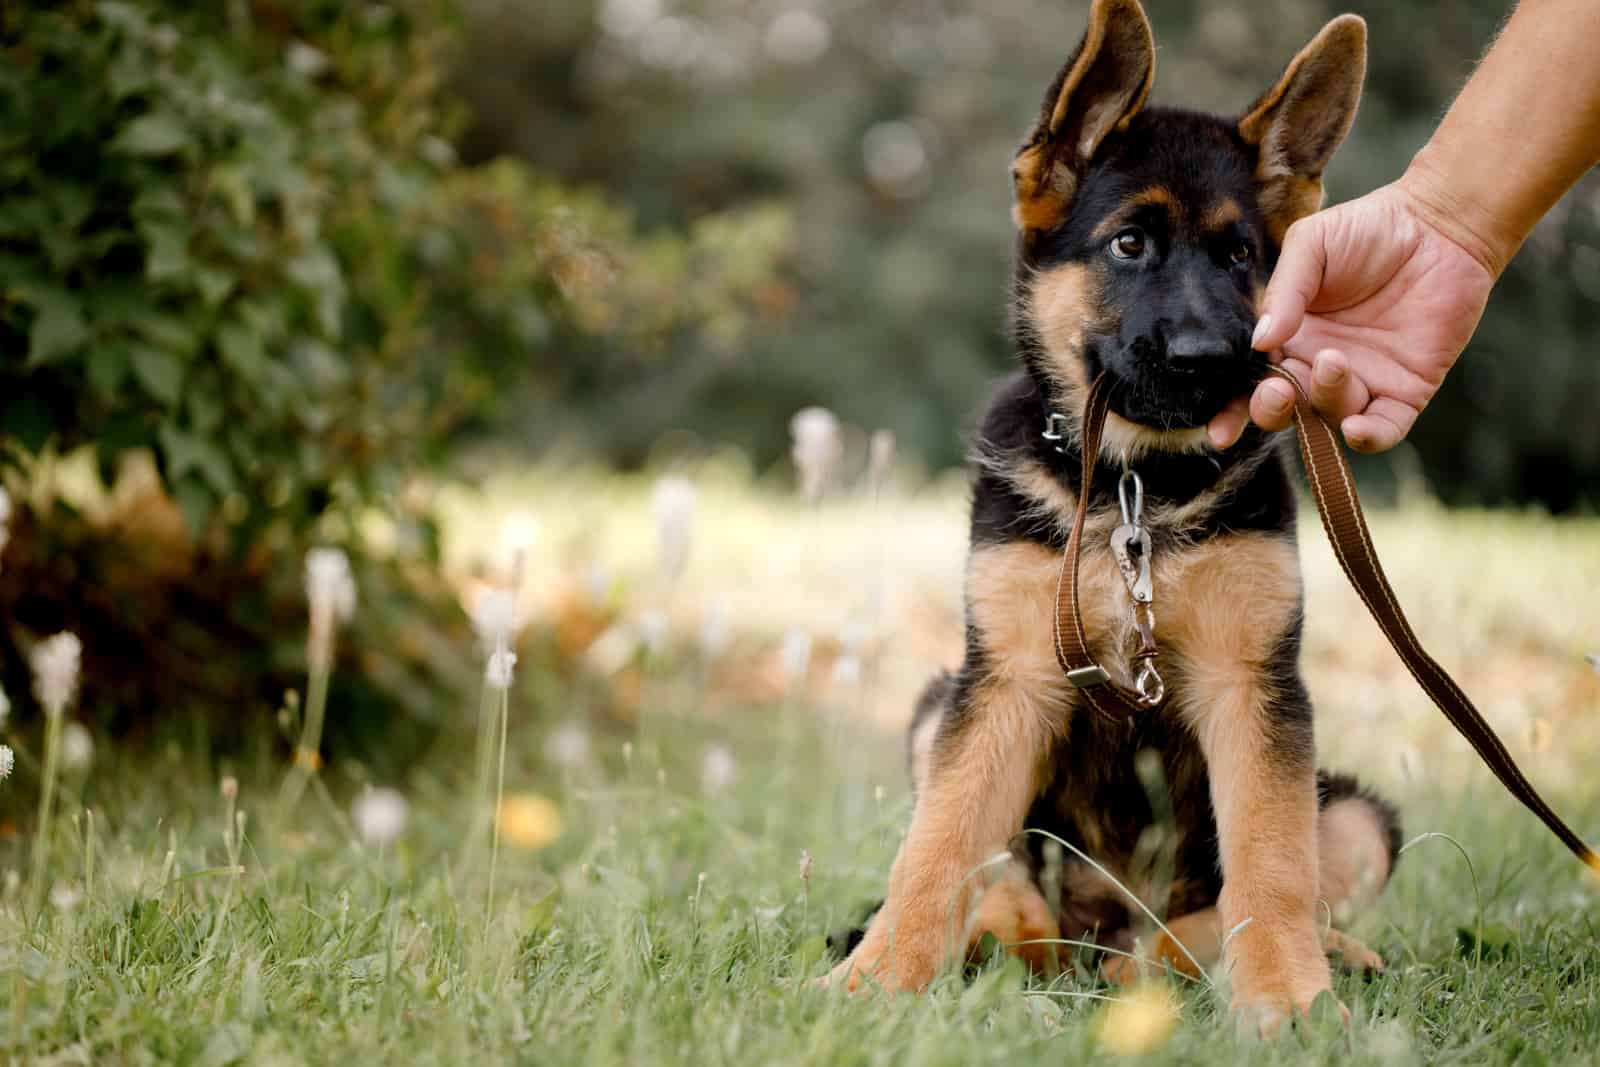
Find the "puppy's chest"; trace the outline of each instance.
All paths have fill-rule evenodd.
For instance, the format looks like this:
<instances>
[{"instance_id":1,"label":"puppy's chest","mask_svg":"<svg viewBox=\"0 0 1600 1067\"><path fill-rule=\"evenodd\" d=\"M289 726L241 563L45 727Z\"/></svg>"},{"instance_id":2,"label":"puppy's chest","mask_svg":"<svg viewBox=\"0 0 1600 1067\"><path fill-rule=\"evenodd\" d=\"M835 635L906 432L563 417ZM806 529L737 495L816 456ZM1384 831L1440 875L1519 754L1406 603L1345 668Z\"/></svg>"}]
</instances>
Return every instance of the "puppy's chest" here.
<instances>
[{"instance_id":1,"label":"puppy's chest","mask_svg":"<svg viewBox=\"0 0 1600 1067\"><path fill-rule=\"evenodd\" d=\"M1295 546L1287 535L1263 533L1219 534L1197 542L1163 538L1158 531L1152 540L1151 580L1159 667L1169 676L1169 691L1195 670L1254 670L1268 659L1300 616L1301 590ZM1033 541L975 547L969 565L966 594L969 616L990 674L1034 690L1060 695L1068 688L1055 656L1054 627L1062 559L1060 551ZM1093 649L1113 678L1125 684L1130 682L1128 657L1136 647L1131 596L1109 546L1111 521L1093 521L1086 527L1079 571L1079 607Z\"/></svg>"}]
</instances>

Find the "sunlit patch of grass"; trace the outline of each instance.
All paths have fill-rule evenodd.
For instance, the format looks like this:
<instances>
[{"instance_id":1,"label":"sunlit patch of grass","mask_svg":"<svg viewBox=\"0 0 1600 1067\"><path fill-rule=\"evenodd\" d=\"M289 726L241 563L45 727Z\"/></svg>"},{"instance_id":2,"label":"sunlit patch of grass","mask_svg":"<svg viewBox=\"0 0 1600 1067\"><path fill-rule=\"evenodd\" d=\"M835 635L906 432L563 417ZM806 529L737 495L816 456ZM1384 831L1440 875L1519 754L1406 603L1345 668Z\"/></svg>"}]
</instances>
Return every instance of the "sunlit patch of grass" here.
<instances>
[{"instance_id":1,"label":"sunlit patch of grass","mask_svg":"<svg viewBox=\"0 0 1600 1067\"><path fill-rule=\"evenodd\" d=\"M1600 1044L1600 894L1566 853L1469 761L1364 620L1314 529L1302 531L1311 609L1306 653L1327 761L1356 768L1401 802L1409 836L1449 834L1470 862L1428 837L1406 853L1387 892L1353 931L1387 958L1385 973L1337 980L1353 1025L1310 1019L1266 1044L1239 1036L1221 996L1204 981L1123 996L1080 973L1038 983L1013 960L939 977L924 997L846 997L807 986L826 969L825 934L856 922L879 897L909 809L898 726L922 677L958 652L964 499L951 484L832 495L810 505L712 466L697 471L692 535L681 568L663 576L649 479L527 474L448 492L450 564L466 583L502 580L473 561L498 550L503 517L526 510L540 520L539 546L516 565L536 624L592 566L606 567L620 625L660 611L668 631L639 685L638 728L604 730L586 716L580 691L521 664L504 703L492 703L495 789L487 789L476 709L459 708L434 754L401 782L374 782L362 763L342 757L317 770L320 786L291 811L274 803L286 766L269 740L215 768L206 760L203 733L185 722L134 747L105 743L57 798L45 885L69 889L29 907L32 805L7 794L0 830L0 885L0 1059L70 1062L427 1062L1056 1064L1124 1050L1154 1064L1590 1062ZM1420 633L1497 720L1537 715L1560 741L1518 756L1580 828L1599 830L1596 785L1573 770L1593 765L1595 684L1581 654L1600 647L1579 592L1600 587L1595 524L1417 510L1375 516L1375 535ZM505 846L493 868L482 842L488 798ZM722 636L702 636L710 605L720 602ZM19 751L19 772L0 791L39 779ZM853 672L832 669L844 655L861 657Z\"/></svg>"}]
</instances>

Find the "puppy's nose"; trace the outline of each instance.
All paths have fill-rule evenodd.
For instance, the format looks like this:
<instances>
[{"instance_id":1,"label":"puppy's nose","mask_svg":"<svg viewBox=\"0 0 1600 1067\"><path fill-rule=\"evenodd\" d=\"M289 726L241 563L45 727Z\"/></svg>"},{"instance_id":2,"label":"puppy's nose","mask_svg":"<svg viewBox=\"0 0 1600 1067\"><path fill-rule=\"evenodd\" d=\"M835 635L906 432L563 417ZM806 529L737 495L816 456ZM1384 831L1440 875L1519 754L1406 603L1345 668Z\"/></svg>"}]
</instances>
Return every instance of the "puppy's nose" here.
<instances>
[{"instance_id":1,"label":"puppy's nose","mask_svg":"<svg viewBox=\"0 0 1600 1067\"><path fill-rule=\"evenodd\" d=\"M1171 337L1167 347L1169 360L1177 366L1192 366L1207 361L1226 359L1234 353L1234 346L1229 339L1218 333L1200 330L1184 330Z\"/></svg>"}]
</instances>

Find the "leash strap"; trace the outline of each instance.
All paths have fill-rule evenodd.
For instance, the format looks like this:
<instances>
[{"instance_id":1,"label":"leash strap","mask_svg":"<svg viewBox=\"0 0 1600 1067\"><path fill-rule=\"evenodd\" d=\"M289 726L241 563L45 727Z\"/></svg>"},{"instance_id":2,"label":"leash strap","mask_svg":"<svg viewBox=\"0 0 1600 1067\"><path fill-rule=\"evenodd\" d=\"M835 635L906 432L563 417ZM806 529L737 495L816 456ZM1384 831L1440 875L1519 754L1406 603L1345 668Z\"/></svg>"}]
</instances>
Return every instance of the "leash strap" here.
<instances>
[{"instance_id":1,"label":"leash strap","mask_svg":"<svg viewBox=\"0 0 1600 1067\"><path fill-rule=\"evenodd\" d=\"M1301 454L1318 513L1341 568L1384 634L1418 684L1516 799L1533 812L1570 851L1599 874L1600 857L1555 813L1525 776L1469 698L1421 645L1404 614L1380 564L1357 495L1353 478L1335 430L1315 409L1294 375L1277 366L1269 369L1289 382L1297 394L1293 417ZM1082 472L1078 501L1058 586L1055 633L1058 662L1097 712L1116 718L1137 716L1142 710L1135 694L1113 681L1091 652L1078 603L1078 566L1091 486L1109 401L1106 378L1102 375L1089 390L1082 429Z\"/></svg>"}]
</instances>

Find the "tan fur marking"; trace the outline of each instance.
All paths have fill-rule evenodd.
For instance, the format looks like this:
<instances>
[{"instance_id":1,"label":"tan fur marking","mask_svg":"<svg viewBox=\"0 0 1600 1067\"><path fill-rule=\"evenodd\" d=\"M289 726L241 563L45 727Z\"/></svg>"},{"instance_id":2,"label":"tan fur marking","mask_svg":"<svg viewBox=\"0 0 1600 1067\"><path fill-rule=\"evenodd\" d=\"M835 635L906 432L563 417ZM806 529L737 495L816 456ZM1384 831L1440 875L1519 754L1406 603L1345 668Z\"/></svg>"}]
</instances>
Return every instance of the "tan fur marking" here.
<instances>
[{"instance_id":1,"label":"tan fur marking","mask_svg":"<svg viewBox=\"0 0 1600 1067\"><path fill-rule=\"evenodd\" d=\"M1160 594L1159 634L1183 655L1192 695L1182 710L1196 725L1210 714L1210 697L1251 688L1301 607L1301 590L1296 549L1286 538L1270 534L1238 534L1214 539L1183 552L1156 553L1154 583Z\"/></svg>"},{"instance_id":2,"label":"tan fur marking","mask_svg":"<svg viewBox=\"0 0 1600 1067\"><path fill-rule=\"evenodd\" d=\"M1029 290L1029 314L1042 343L1052 374L1062 393L1055 401L1075 413L1081 413L1083 396L1088 384L1081 354L1087 333L1098 326L1100 317L1094 275L1089 267L1080 263L1067 263L1034 275Z\"/></svg>"},{"instance_id":3,"label":"tan fur marking","mask_svg":"<svg viewBox=\"0 0 1600 1067\"><path fill-rule=\"evenodd\" d=\"M1024 944L1033 941L1062 938L1060 928L1046 901L1026 870L1013 863L1001 878L987 888L979 900L969 924L968 956L973 957L984 934L992 935L1012 954L1023 960L1035 974L1051 976L1059 972L1062 946L1049 944Z\"/></svg>"},{"instance_id":4,"label":"tan fur marking","mask_svg":"<svg viewBox=\"0 0 1600 1067\"><path fill-rule=\"evenodd\" d=\"M1157 588L1177 591L1160 627L1175 642L1184 665L1178 708L1194 729L1208 765L1225 883L1217 906L1225 929L1250 920L1228 944L1236 1002L1270 1011L1269 1026L1294 1008L1305 1008L1331 981L1317 932L1318 816L1312 759L1287 756L1268 735L1271 694L1261 687L1261 671L1299 609L1300 587L1293 545L1270 535L1234 535L1177 556L1170 565L1178 574L1164 584L1158 561Z\"/></svg>"},{"instance_id":5,"label":"tan fur marking","mask_svg":"<svg viewBox=\"0 0 1600 1067\"><path fill-rule=\"evenodd\" d=\"M1259 203L1270 236L1275 243L1281 245L1289 227L1301 218L1311 215L1321 208L1325 196L1320 178L1289 175L1268 179L1261 184Z\"/></svg>"},{"instance_id":6,"label":"tan fur marking","mask_svg":"<svg viewBox=\"0 0 1600 1067\"><path fill-rule=\"evenodd\" d=\"M1053 629L1061 554L1031 541L975 549L968 565L966 603L990 667L991 678L1043 696L1058 707L1064 707L1069 691L1055 653ZM1081 567L1080 600L1086 626L1093 635L1123 631L1125 610L1118 608L1114 591L1123 588L1102 537L1086 543Z\"/></svg>"},{"instance_id":7,"label":"tan fur marking","mask_svg":"<svg viewBox=\"0 0 1600 1067\"><path fill-rule=\"evenodd\" d=\"M1243 212L1237 201L1229 197L1209 209L1202 218L1202 229L1207 232L1221 231L1243 220Z\"/></svg>"},{"instance_id":8,"label":"tan fur marking","mask_svg":"<svg viewBox=\"0 0 1600 1067\"><path fill-rule=\"evenodd\" d=\"M921 989L951 955L972 893L967 875L1016 835L1037 792L1041 764L1065 726L1066 684L1054 659L1050 624L1054 583L1044 577L1059 561L1047 548L1021 543L975 550L968 568L968 604L989 658L988 673L972 687L967 699L972 702L959 731L938 735L918 794L910 828L892 868L887 898L854 953L829 976L854 990L866 976L891 989Z\"/></svg>"},{"instance_id":9,"label":"tan fur marking","mask_svg":"<svg viewBox=\"0 0 1600 1067\"><path fill-rule=\"evenodd\" d=\"M1160 430L1128 420L1113 412L1109 412L1102 433L1101 453L1115 462L1131 463L1148 454L1156 452L1177 453L1194 453L1206 451L1211 447L1205 426L1193 427L1173 430Z\"/></svg>"},{"instance_id":10,"label":"tan fur marking","mask_svg":"<svg viewBox=\"0 0 1600 1067\"><path fill-rule=\"evenodd\" d=\"M1100 223L1091 233L1092 240L1104 241L1128 224L1134 214L1144 207L1159 206L1166 210L1174 228L1181 225L1186 213L1175 195L1164 186L1156 185L1145 188L1127 199L1119 209Z\"/></svg>"},{"instance_id":11,"label":"tan fur marking","mask_svg":"<svg viewBox=\"0 0 1600 1067\"><path fill-rule=\"evenodd\" d=\"M1384 828L1370 804L1358 798L1338 800L1321 811L1319 818L1319 896L1328 906L1334 926L1342 926L1374 901L1386 884L1390 873L1390 861Z\"/></svg>"},{"instance_id":12,"label":"tan fur marking","mask_svg":"<svg viewBox=\"0 0 1600 1067\"><path fill-rule=\"evenodd\" d=\"M940 724L943 720L943 713L927 715L916 727L912 734L910 743L911 755L911 774L913 791L918 790L927 779L931 754Z\"/></svg>"}]
</instances>

